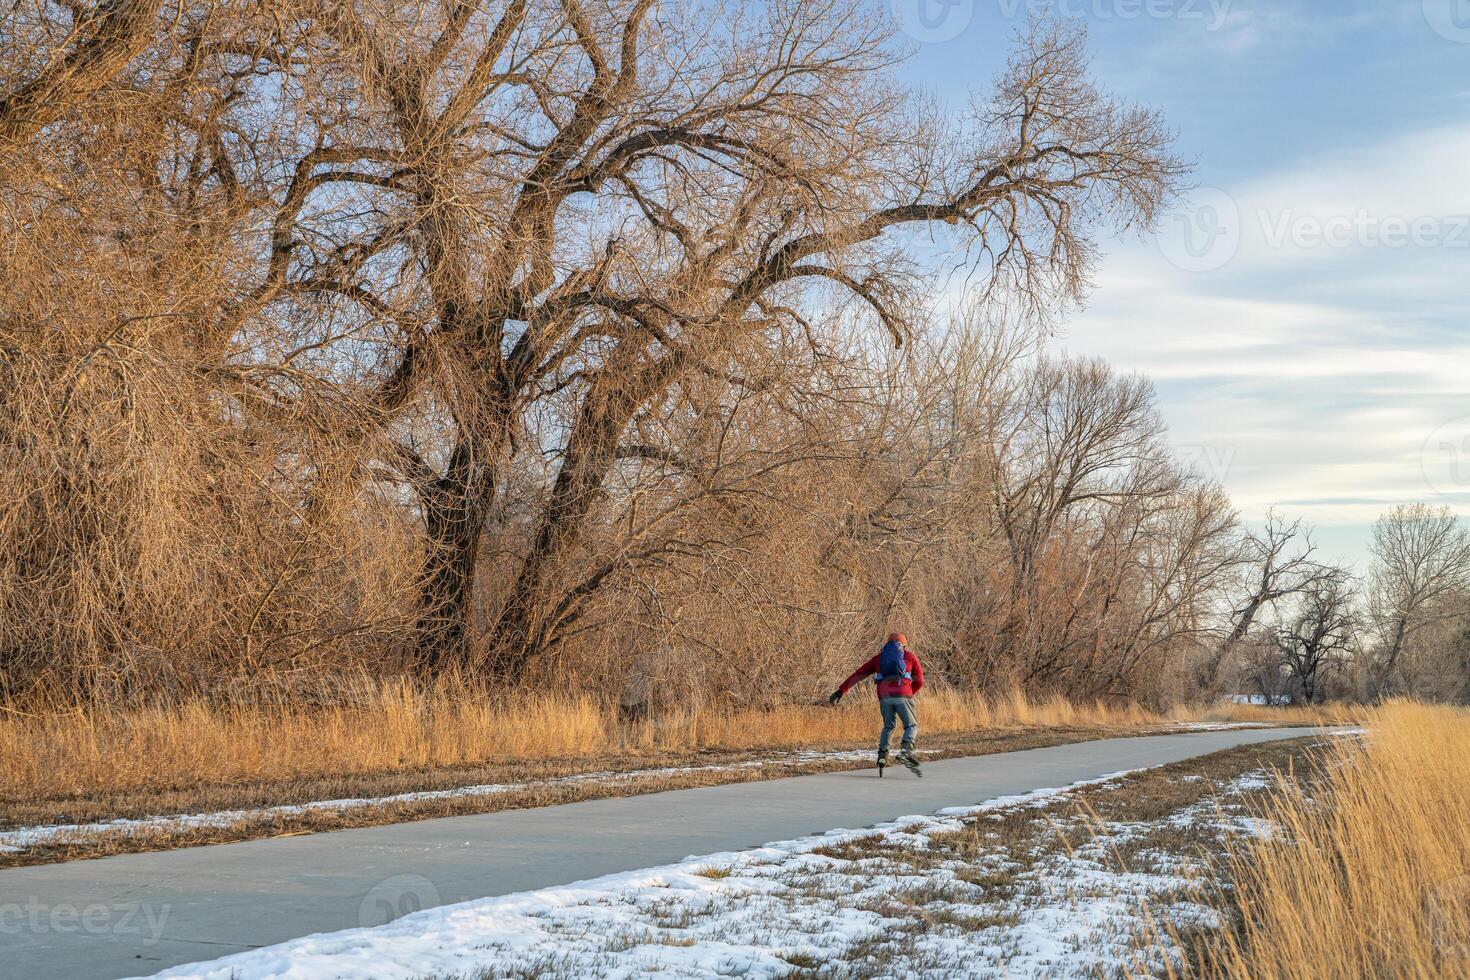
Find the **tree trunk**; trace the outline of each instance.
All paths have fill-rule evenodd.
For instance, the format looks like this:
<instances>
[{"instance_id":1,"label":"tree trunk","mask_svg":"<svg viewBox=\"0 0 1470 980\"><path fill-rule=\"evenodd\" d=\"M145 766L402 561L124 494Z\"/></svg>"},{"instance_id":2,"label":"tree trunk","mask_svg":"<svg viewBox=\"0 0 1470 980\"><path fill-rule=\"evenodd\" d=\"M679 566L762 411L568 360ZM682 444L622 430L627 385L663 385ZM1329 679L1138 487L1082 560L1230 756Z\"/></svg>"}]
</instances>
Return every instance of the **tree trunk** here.
<instances>
[{"instance_id":1,"label":"tree trunk","mask_svg":"<svg viewBox=\"0 0 1470 980\"><path fill-rule=\"evenodd\" d=\"M462 433L445 475L421 493L429 548L420 578L418 618L415 629L417 660L430 675L439 675L454 666L468 665L478 551L494 489L494 463L500 444L492 439L477 447L475 437Z\"/></svg>"},{"instance_id":2,"label":"tree trunk","mask_svg":"<svg viewBox=\"0 0 1470 980\"><path fill-rule=\"evenodd\" d=\"M1259 596L1253 596L1223 642L1216 647L1212 655L1206 658L1195 678L1197 689L1202 692L1218 694L1223 669L1230 655L1247 634L1265 600Z\"/></svg>"},{"instance_id":3,"label":"tree trunk","mask_svg":"<svg viewBox=\"0 0 1470 980\"><path fill-rule=\"evenodd\" d=\"M557 627L574 608L575 596L556 594L555 572L576 546L588 516L617 457L618 440L640 407L666 390L683 365L683 358L676 352L634 370L631 356L614 356L593 381L573 427L549 503L533 543L492 634L492 645L487 666L499 675L518 679L528 662L554 642Z\"/></svg>"},{"instance_id":4,"label":"tree trunk","mask_svg":"<svg viewBox=\"0 0 1470 980\"><path fill-rule=\"evenodd\" d=\"M1374 682L1375 686L1373 697L1374 701L1381 700L1385 689L1397 663L1406 637L1407 627L1407 616L1401 614L1396 620L1394 633L1382 667L1378 672Z\"/></svg>"}]
</instances>

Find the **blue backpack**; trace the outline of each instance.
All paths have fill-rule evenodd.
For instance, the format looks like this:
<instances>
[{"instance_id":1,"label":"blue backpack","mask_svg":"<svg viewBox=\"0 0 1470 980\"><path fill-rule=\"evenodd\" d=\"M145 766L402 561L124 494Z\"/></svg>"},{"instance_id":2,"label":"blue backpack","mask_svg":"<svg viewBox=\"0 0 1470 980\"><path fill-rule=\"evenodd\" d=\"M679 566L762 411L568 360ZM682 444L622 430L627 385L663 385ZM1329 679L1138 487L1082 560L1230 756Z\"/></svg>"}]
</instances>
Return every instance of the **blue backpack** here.
<instances>
[{"instance_id":1,"label":"blue backpack","mask_svg":"<svg viewBox=\"0 0 1470 980\"><path fill-rule=\"evenodd\" d=\"M875 682L898 679L907 680L912 680L912 673L909 668L903 646L896 641L888 641L880 651L878 669L875 675Z\"/></svg>"}]
</instances>

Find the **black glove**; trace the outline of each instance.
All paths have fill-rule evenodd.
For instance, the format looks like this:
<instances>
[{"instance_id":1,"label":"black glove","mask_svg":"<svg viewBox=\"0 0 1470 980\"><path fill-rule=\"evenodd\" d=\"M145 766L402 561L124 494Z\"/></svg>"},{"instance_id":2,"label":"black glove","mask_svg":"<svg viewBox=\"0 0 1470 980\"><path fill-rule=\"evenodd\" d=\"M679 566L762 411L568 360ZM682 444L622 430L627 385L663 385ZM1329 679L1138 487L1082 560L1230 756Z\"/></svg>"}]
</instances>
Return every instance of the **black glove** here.
<instances>
[{"instance_id":1,"label":"black glove","mask_svg":"<svg viewBox=\"0 0 1470 980\"><path fill-rule=\"evenodd\" d=\"M843 692L839 690L832 692L828 699L829 703L834 706L839 703L843 696Z\"/></svg>"}]
</instances>

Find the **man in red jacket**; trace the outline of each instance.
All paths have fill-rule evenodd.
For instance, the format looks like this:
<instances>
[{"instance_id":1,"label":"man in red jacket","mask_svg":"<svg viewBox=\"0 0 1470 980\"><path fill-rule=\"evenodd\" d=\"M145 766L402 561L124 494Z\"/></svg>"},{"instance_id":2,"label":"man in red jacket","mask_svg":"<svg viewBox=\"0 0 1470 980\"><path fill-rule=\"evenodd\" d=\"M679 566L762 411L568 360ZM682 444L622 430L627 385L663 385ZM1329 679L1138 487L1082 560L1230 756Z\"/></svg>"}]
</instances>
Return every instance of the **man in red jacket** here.
<instances>
[{"instance_id":1,"label":"man in red jacket","mask_svg":"<svg viewBox=\"0 0 1470 980\"><path fill-rule=\"evenodd\" d=\"M892 633L881 652L866 662L844 681L840 687L830 695L829 702L835 706L851 687L868 675L876 675L877 689L883 724L878 747L878 761L880 768L886 764L890 739L897 721L902 720L904 727L898 758L904 765L917 770L917 761L912 752L918 729L912 698L923 688L923 672L919 659L907 648L906 639L901 633Z\"/></svg>"}]
</instances>

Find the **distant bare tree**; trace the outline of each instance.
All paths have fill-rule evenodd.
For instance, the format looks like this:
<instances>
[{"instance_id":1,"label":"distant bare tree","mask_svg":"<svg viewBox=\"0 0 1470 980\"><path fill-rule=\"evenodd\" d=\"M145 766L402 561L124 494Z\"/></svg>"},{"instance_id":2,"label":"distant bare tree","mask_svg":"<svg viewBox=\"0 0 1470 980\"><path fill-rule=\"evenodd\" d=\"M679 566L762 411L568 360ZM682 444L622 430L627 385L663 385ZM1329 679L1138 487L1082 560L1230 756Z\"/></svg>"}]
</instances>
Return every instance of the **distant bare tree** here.
<instances>
[{"instance_id":1,"label":"distant bare tree","mask_svg":"<svg viewBox=\"0 0 1470 980\"><path fill-rule=\"evenodd\" d=\"M1153 386L1138 376L1118 376L1102 361L1073 362L1041 361L1028 377L1029 387L997 430L993 447L994 505L997 522L1005 536L1014 572L1014 589L1031 589L1041 550L1069 509L1093 503L1116 503L1150 493L1174 477L1159 440L1163 425L1153 407Z\"/></svg>"},{"instance_id":2,"label":"distant bare tree","mask_svg":"<svg viewBox=\"0 0 1470 980\"><path fill-rule=\"evenodd\" d=\"M1006 404L993 412L992 433L985 446L994 551L984 590L989 600L973 610L971 674L997 686L1058 687L1103 697L1131 689L1144 663L1154 663L1184 638L1207 628L1203 617L1233 559L1229 545L1236 517L1222 493L1185 472L1170 456L1154 406L1152 387L1141 378L1118 375L1101 363L1041 360L1031 368Z\"/></svg>"},{"instance_id":3,"label":"distant bare tree","mask_svg":"<svg viewBox=\"0 0 1470 980\"><path fill-rule=\"evenodd\" d=\"M1345 573L1337 571L1332 574L1315 577L1299 594L1298 607L1285 626L1276 631L1277 650L1290 676L1299 687L1306 703L1315 703L1321 698L1323 678L1332 671L1342 669L1346 656L1357 635L1356 598Z\"/></svg>"},{"instance_id":4,"label":"distant bare tree","mask_svg":"<svg viewBox=\"0 0 1470 980\"><path fill-rule=\"evenodd\" d=\"M1288 523L1274 511L1268 511L1264 528L1247 532L1241 545L1238 569L1243 593L1233 598L1225 635L1203 661L1196 677L1197 690L1213 693L1220 689L1222 671L1229 663L1235 650L1256 624L1259 616L1283 600L1300 594L1336 577L1339 571L1313 559L1316 549L1310 529L1299 520Z\"/></svg>"},{"instance_id":5,"label":"distant bare tree","mask_svg":"<svg viewBox=\"0 0 1470 980\"><path fill-rule=\"evenodd\" d=\"M1457 606L1442 601L1470 587L1470 531L1445 507L1433 508L1421 503L1399 505L1379 519L1374 526L1370 549L1374 559L1370 582L1370 611L1378 643L1377 660L1372 679L1374 697L1381 697L1388 688L1408 639L1421 628L1461 613Z\"/></svg>"}]
</instances>

